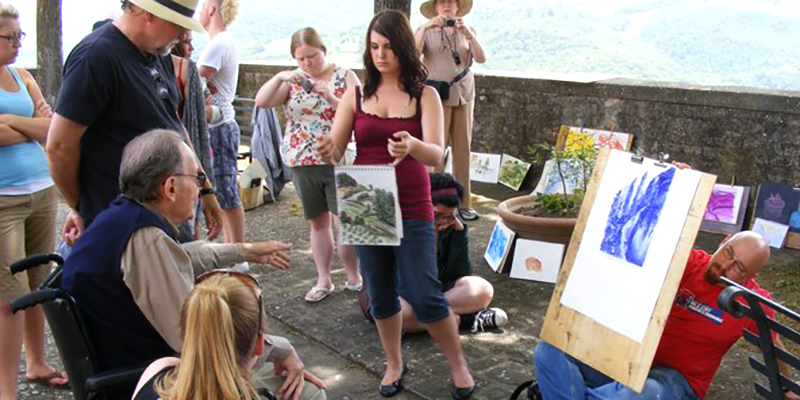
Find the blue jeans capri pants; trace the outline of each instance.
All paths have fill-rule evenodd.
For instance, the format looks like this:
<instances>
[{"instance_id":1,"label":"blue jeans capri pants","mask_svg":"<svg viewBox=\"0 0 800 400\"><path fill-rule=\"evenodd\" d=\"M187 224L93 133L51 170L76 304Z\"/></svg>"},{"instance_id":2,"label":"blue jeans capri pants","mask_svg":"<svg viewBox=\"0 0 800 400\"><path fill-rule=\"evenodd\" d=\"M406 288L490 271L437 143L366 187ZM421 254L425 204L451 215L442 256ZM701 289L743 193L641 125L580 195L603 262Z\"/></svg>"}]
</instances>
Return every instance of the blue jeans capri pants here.
<instances>
[{"instance_id":1,"label":"blue jeans capri pants","mask_svg":"<svg viewBox=\"0 0 800 400\"><path fill-rule=\"evenodd\" d=\"M383 319L393 316L401 311L399 296L401 292L412 308L418 320L422 323L434 323L449 316L449 304L443 294L437 271L434 229L433 221L403 219L404 236L399 246L355 246L357 252L366 289L369 293L371 314L376 319Z\"/></svg>"}]
</instances>

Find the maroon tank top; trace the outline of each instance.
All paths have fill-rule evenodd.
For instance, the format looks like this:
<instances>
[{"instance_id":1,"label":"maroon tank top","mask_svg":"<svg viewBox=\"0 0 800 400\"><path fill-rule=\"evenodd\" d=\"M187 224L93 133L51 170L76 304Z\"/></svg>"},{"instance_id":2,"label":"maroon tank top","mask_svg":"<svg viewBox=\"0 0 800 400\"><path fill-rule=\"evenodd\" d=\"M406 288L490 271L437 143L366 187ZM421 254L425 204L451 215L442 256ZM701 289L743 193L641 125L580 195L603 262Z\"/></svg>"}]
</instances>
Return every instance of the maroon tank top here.
<instances>
[{"instance_id":1,"label":"maroon tank top","mask_svg":"<svg viewBox=\"0 0 800 400\"><path fill-rule=\"evenodd\" d=\"M384 118L362 111L361 87L356 87L356 94L357 110L354 125L357 152L354 165L371 165L390 164L394 162L394 158L388 152L388 139L393 137L393 134L399 131L406 131L419 140L423 140L421 120L421 110L418 98L415 115L409 118ZM409 155L399 164L395 168L402 218L429 221L434 221L433 207L431 202L429 177L426 167L416 159Z\"/></svg>"}]
</instances>

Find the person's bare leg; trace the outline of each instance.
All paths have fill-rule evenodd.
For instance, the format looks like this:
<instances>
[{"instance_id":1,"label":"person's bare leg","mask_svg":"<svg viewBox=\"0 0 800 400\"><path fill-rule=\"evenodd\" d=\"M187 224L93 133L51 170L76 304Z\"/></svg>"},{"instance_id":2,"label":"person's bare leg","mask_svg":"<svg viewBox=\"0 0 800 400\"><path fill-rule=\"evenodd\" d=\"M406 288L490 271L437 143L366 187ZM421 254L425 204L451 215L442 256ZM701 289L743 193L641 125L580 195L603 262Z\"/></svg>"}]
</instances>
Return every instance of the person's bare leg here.
<instances>
[{"instance_id":1,"label":"person's bare leg","mask_svg":"<svg viewBox=\"0 0 800 400\"><path fill-rule=\"evenodd\" d=\"M387 364L386 371L381 381L381 385L388 385L398 380L402 375L402 370L403 366L401 348L401 333L402 323L401 314L398 313L390 317L375 320L381 342L382 347L386 356Z\"/></svg>"},{"instance_id":2,"label":"person's bare leg","mask_svg":"<svg viewBox=\"0 0 800 400\"><path fill-rule=\"evenodd\" d=\"M19 371L19 364L23 339L23 333L24 317L22 313L14 314L10 313L10 307L9 303L5 302L0 305L0 344L0 383L0 400L17 400L17 383Z\"/></svg>"},{"instance_id":3,"label":"person's bare leg","mask_svg":"<svg viewBox=\"0 0 800 400\"><path fill-rule=\"evenodd\" d=\"M23 340L26 357L26 377L29 379L46 376L56 371L55 369L46 363L44 356L44 324L45 320L43 311L41 306L37 306L24 311L24 321ZM50 384L61 385L66 384L69 380L65 377L60 378L54 378L50 380Z\"/></svg>"},{"instance_id":4,"label":"person's bare leg","mask_svg":"<svg viewBox=\"0 0 800 400\"><path fill-rule=\"evenodd\" d=\"M332 287L331 272L331 266L334 249L334 240L331 228L331 213L326 211L309 220L310 228L310 242L313 256L318 275L316 287L328 288Z\"/></svg>"},{"instance_id":5,"label":"person's bare leg","mask_svg":"<svg viewBox=\"0 0 800 400\"><path fill-rule=\"evenodd\" d=\"M245 221L244 210L242 206L239 206L228 210L224 210L225 222L225 237L226 243L244 243L244 235Z\"/></svg>"},{"instance_id":6,"label":"person's bare leg","mask_svg":"<svg viewBox=\"0 0 800 400\"><path fill-rule=\"evenodd\" d=\"M355 247L351 245L343 245L337 241L340 235L336 235L336 240L339 257L341 260L345 270L347 278L347 284L352 285L362 284L362 278L359 271L359 263L355 249ZM334 215L332 218L337 232L339 232L339 222L338 217Z\"/></svg>"},{"instance_id":7,"label":"person's bare leg","mask_svg":"<svg viewBox=\"0 0 800 400\"><path fill-rule=\"evenodd\" d=\"M425 324L420 323L416 317L410 304L406 302L404 298L400 298L401 306L401 312L403 324L402 327L402 331L411 333L422 332L426 330ZM460 316L457 314L452 314L456 320L457 327L460 322ZM448 293L445 293L446 298Z\"/></svg>"},{"instance_id":8,"label":"person's bare leg","mask_svg":"<svg viewBox=\"0 0 800 400\"><path fill-rule=\"evenodd\" d=\"M438 345L450 365L453 381L456 387L461 388L465 388L474 386L474 381L468 368L467 362L463 354L458 333L456 320L451 315L443 319L426 325L429 334Z\"/></svg>"},{"instance_id":9,"label":"person's bare leg","mask_svg":"<svg viewBox=\"0 0 800 400\"><path fill-rule=\"evenodd\" d=\"M444 294L455 314L460 315L475 313L488 307L493 297L493 288L491 284L483 278L476 276L465 276L457 280L455 286Z\"/></svg>"}]
</instances>

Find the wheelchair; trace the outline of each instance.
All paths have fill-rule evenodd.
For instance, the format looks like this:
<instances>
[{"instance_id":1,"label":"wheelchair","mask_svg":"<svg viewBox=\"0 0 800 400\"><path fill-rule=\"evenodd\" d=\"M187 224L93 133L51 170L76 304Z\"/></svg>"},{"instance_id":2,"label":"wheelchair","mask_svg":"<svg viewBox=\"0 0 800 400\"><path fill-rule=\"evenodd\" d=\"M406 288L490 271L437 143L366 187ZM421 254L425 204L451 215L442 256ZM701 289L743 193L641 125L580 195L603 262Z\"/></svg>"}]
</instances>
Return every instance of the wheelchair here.
<instances>
[{"instance_id":1,"label":"wheelchair","mask_svg":"<svg viewBox=\"0 0 800 400\"><path fill-rule=\"evenodd\" d=\"M64 259L56 254L45 254L27 257L10 265L11 274L15 274L34 267L55 262L56 266L36 291L12 300L9 305L12 313L41 304L66 372L70 380L71 390L76 400L109 399L108 393L113 390L135 385L149 363L136 366L127 366L101 372L97 371L98 362L81 316L80 307L70 294L61 289L61 278Z\"/></svg>"}]
</instances>

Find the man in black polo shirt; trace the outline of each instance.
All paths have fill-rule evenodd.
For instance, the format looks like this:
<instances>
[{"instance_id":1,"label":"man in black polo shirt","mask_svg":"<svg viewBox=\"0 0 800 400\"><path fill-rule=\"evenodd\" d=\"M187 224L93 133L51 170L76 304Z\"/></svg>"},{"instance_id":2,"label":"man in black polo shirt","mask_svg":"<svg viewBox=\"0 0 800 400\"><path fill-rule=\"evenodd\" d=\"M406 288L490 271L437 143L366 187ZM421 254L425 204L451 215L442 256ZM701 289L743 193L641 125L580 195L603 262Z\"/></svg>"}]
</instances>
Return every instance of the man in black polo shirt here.
<instances>
[{"instance_id":1,"label":"man in black polo shirt","mask_svg":"<svg viewBox=\"0 0 800 400\"><path fill-rule=\"evenodd\" d=\"M54 116L51 123L46 148L53 179L72 210L66 221L63 236L70 245L100 211L106 208L119 193L118 177L123 149L133 138L150 130L160 128L184 132L176 111L180 96L175 81L174 67L169 52L185 29L204 32L200 23L192 18L199 0L122 0L123 16L99 28L87 36L73 49L64 66L64 76ZM217 202L212 189L208 186L201 192L204 212L209 229L209 237L216 236L221 224L222 211Z\"/></svg>"}]
</instances>

